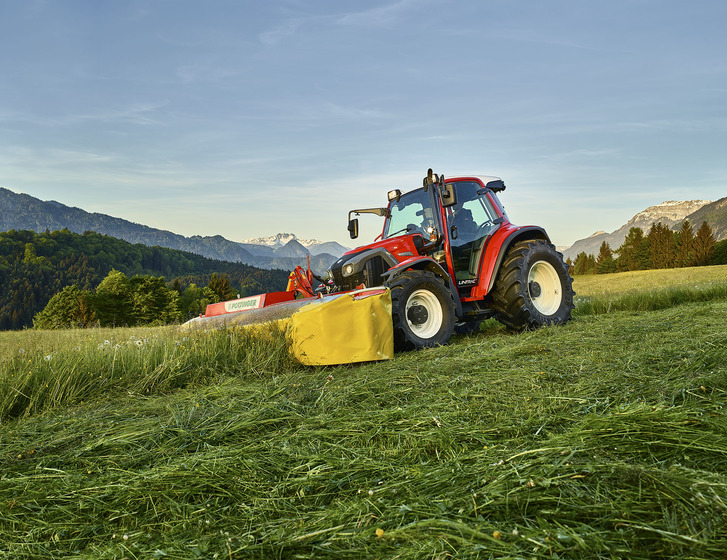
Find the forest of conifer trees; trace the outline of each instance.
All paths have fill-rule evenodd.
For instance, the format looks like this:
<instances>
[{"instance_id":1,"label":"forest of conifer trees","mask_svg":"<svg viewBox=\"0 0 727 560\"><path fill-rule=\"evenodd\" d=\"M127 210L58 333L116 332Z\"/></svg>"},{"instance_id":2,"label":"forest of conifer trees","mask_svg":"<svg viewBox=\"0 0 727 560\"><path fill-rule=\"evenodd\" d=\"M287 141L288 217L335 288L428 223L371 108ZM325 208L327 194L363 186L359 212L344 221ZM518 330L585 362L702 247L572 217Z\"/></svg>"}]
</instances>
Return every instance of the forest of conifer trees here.
<instances>
[{"instance_id":1,"label":"forest of conifer trees","mask_svg":"<svg viewBox=\"0 0 727 560\"><path fill-rule=\"evenodd\" d=\"M704 221L695 233L689 221L685 220L677 232L658 222L653 224L646 235L641 228L631 228L621 246L614 250L604 240L597 256L580 253L570 265L572 274L576 275L609 273L653 269L675 268L716 264L727 264L727 239L717 243L710 227Z\"/></svg>"}]
</instances>

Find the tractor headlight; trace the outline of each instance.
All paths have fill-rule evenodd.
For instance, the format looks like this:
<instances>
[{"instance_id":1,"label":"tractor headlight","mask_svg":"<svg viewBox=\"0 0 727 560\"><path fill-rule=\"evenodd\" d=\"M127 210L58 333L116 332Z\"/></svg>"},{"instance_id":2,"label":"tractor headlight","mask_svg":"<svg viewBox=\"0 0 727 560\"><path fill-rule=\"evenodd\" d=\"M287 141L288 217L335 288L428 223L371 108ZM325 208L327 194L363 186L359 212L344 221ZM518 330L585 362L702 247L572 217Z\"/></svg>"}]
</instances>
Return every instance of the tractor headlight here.
<instances>
[{"instance_id":1,"label":"tractor headlight","mask_svg":"<svg viewBox=\"0 0 727 560\"><path fill-rule=\"evenodd\" d=\"M398 202L401 197L402 192L398 189L388 191L387 196L389 202L395 201Z\"/></svg>"},{"instance_id":2,"label":"tractor headlight","mask_svg":"<svg viewBox=\"0 0 727 560\"><path fill-rule=\"evenodd\" d=\"M352 264L348 264L343 267L343 270L344 276L349 276L353 274L354 270L354 266Z\"/></svg>"}]
</instances>

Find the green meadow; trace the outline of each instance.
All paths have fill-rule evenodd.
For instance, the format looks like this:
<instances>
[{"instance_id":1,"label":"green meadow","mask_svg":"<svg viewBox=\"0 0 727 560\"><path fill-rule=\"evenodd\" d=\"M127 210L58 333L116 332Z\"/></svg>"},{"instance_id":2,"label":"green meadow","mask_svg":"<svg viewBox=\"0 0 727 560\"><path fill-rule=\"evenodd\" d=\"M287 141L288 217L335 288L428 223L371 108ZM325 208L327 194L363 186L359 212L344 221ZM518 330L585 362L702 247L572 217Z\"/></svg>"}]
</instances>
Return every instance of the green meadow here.
<instances>
[{"instance_id":1,"label":"green meadow","mask_svg":"<svg viewBox=\"0 0 727 560\"><path fill-rule=\"evenodd\" d=\"M727 266L578 277L575 319L563 326L512 334L490 319L476 335L456 337L447 346L396 355L391 361L334 367L301 367L288 356L283 332L258 337L239 329L191 333L175 328L0 332L0 559L141 559L164 558L274 559L617 558L725 558L727 537Z\"/></svg>"}]
</instances>

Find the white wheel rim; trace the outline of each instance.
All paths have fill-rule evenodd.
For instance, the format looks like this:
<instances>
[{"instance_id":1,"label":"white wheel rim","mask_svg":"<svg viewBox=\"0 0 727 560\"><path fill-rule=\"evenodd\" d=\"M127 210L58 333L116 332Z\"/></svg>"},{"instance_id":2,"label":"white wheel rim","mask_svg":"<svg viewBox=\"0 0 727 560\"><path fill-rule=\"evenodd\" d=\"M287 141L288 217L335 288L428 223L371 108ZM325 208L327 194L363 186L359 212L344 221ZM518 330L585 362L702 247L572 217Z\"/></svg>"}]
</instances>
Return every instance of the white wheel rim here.
<instances>
[{"instance_id":1,"label":"white wheel rim","mask_svg":"<svg viewBox=\"0 0 727 560\"><path fill-rule=\"evenodd\" d=\"M428 339L436 335L439 331L443 323L443 315L442 308L438 299L432 292L424 289L420 289L413 292L408 299L406 306L406 319L409 327L413 334L422 339ZM424 322L417 324L412 322L409 318L409 309L415 306L421 306L425 308L428 316Z\"/></svg>"},{"instance_id":2,"label":"white wheel rim","mask_svg":"<svg viewBox=\"0 0 727 560\"><path fill-rule=\"evenodd\" d=\"M528 291L531 300L535 308L542 314L546 316L553 315L560 307L562 300L562 294L561 283L557 272L551 264L545 261L537 261L530 269L528 276ZM533 282L539 286L539 294L537 289L533 290Z\"/></svg>"}]
</instances>

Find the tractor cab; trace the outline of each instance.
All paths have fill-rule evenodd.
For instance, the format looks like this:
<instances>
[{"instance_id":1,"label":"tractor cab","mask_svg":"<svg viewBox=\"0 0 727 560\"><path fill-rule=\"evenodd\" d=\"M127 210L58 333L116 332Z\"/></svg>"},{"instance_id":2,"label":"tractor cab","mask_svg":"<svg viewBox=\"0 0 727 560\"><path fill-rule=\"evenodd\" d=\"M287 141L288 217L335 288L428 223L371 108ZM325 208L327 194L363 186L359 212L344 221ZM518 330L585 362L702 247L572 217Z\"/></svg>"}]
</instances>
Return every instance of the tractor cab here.
<instances>
[{"instance_id":1,"label":"tractor cab","mask_svg":"<svg viewBox=\"0 0 727 560\"><path fill-rule=\"evenodd\" d=\"M504 185L500 179L492 177L474 177L453 180L437 185L427 186L402 194L398 191L390 191L390 200L382 235L383 240L406 235L420 235L423 239L421 254L427 254L447 269L455 280L457 287L474 286L478 280L482 256L488 240L507 218L503 209L495 194L495 189L504 190Z\"/></svg>"}]
</instances>

